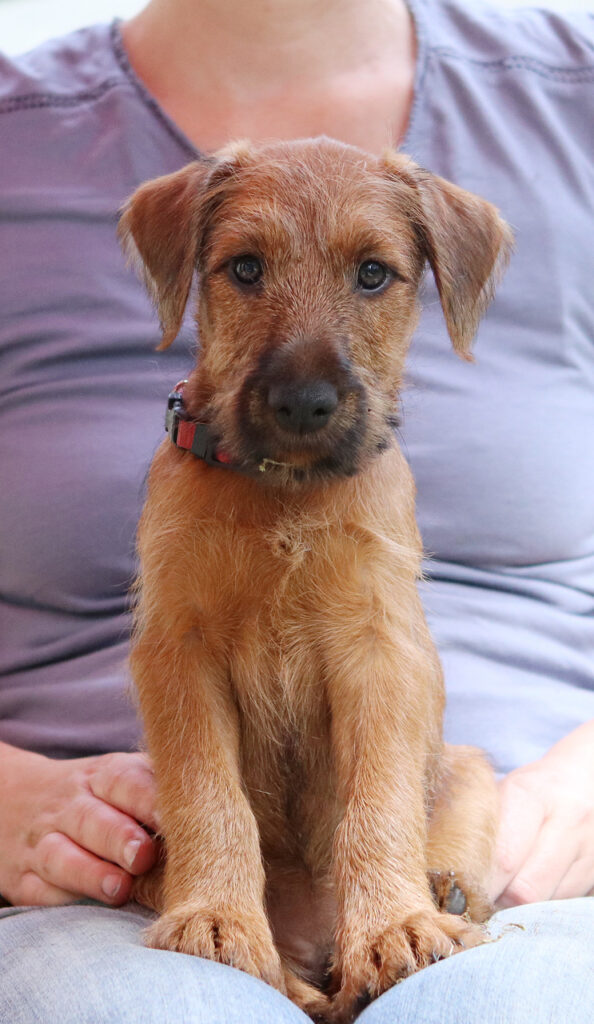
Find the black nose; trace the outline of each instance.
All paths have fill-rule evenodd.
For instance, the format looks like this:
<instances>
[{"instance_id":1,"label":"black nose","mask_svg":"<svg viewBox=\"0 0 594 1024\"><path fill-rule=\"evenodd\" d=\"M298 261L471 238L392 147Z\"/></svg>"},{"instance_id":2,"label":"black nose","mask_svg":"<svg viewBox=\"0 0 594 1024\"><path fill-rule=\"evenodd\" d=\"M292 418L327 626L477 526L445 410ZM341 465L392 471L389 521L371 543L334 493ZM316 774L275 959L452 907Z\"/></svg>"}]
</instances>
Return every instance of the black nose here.
<instances>
[{"instance_id":1,"label":"black nose","mask_svg":"<svg viewBox=\"0 0 594 1024\"><path fill-rule=\"evenodd\" d=\"M326 425L338 405L338 396L335 388L329 381L319 380L306 383L281 383L272 385L269 390L267 400L269 406L274 412L277 423L284 429L293 433L300 434L315 432Z\"/></svg>"}]
</instances>

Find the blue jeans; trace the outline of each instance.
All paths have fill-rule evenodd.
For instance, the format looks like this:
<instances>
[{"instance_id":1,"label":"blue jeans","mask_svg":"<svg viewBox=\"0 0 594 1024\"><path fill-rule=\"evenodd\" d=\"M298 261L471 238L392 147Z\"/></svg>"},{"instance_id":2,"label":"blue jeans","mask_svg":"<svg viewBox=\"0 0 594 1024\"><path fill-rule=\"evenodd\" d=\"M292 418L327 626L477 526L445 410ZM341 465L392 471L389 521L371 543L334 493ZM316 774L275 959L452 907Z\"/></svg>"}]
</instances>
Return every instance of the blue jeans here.
<instances>
[{"instance_id":1,"label":"blue jeans","mask_svg":"<svg viewBox=\"0 0 594 1024\"><path fill-rule=\"evenodd\" d=\"M59 908L8 908L0 911L0 1024L300 1024L310 1019L272 988L234 969L181 954L143 948L141 934L148 915L133 903L117 911L91 902ZM359 1017L360 1024L590 1024L594 1019L594 898L528 905L498 913L489 926L495 941L440 962L402 982L371 1005Z\"/></svg>"}]
</instances>

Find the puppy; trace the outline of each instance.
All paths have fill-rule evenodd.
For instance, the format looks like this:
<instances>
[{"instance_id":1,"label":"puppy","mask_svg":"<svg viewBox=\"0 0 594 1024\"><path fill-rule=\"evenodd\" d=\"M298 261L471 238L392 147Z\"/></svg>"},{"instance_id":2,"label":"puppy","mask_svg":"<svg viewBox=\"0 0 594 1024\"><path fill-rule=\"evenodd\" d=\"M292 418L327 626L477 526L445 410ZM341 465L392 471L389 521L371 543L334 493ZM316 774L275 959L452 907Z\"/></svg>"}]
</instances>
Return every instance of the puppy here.
<instances>
[{"instance_id":1,"label":"puppy","mask_svg":"<svg viewBox=\"0 0 594 1024\"><path fill-rule=\"evenodd\" d=\"M349 1022L364 1004L416 969L484 940L478 925L490 912L484 896L496 826L496 794L490 769L478 750L444 746L441 733L444 696L442 673L417 593L422 547L414 519L414 482L393 434L407 346L417 321L417 290L427 262L433 271L454 350L464 359L511 248L511 232L489 203L425 171L394 151L380 157L325 139L254 147L243 143L142 186L126 205L119 229L125 247L138 261L160 314L165 348L177 335L197 271L200 350L194 371L169 399L168 437L155 455L139 536L141 567L132 664L149 750L154 762L166 850L164 876L146 880L143 898L163 911L148 932L149 945L222 961L266 980L319 1021Z\"/></svg>"}]
</instances>

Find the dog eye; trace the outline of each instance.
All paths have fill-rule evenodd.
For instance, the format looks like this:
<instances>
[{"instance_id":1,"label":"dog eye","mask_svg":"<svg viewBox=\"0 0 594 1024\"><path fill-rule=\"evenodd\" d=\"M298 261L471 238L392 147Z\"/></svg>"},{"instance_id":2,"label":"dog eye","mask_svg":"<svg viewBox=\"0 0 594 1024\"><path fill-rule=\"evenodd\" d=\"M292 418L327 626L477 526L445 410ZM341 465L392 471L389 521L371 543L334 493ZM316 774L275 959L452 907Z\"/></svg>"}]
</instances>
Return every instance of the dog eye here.
<instances>
[{"instance_id":1,"label":"dog eye","mask_svg":"<svg viewBox=\"0 0 594 1024\"><path fill-rule=\"evenodd\" d=\"M362 289L368 291L377 291L387 282L390 276L390 272L386 266L378 261L374 260L366 260L358 267L357 282L357 286Z\"/></svg>"},{"instance_id":2,"label":"dog eye","mask_svg":"<svg viewBox=\"0 0 594 1024\"><path fill-rule=\"evenodd\" d=\"M235 258L231 261L231 269L236 279L241 283L245 285L251 285L255 284L261 279L263 272L263 267L261 262L257 257L249 255L242 255Z\"/></svg>"}]
</instances>

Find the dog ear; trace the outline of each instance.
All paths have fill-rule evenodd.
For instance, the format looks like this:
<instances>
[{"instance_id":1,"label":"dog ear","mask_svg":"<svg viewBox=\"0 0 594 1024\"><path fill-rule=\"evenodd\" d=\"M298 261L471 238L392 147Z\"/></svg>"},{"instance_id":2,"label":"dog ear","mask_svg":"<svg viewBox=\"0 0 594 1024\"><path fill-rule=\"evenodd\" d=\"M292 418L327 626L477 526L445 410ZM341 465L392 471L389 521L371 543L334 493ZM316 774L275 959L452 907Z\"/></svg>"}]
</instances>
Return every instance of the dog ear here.
<instances>
[{"instance_id":1,"label":"dog ear","mask_svg":"<svg viewBox=\"0 0 594 1024\"><path fill-rule=\"evenodd\" d=\"M128 258L139 270L149 293L158 310L163 336L159 349L167 348L175 338L180 328L194 273L198 243L199 198L210 169L209 165L195 162L174 173L147 182L140 186L123 208L118 227L118 236Z\"/></svg>"},{"instance_id":2,"label":"dog ear","mask_svg":"<svg viewBox=\"0 0 594 1024\"><path fill-rule=\"evenodd\" d=\"M158 311L163 335L159 350L169 347L179 332L198 260L201 242L208 218L223 190L222 186L238 167L242 150L238 143L234 149L230 147L210 160L194 162L173 173L147 182L140 186L123 208L118 225L118 236L128 259L137 266Z\"/></svg>"},{"instance_id":3,"label":"dog ear","mask_svg":"<svg viewBox=\"0 0 594 1024\"><path fill-rule=\"evenodd\" d=\"M384 154L384 163L391 176L403 180L414 189L413 217L423 253L433 272L448 330L455 351L464 359L472 361L470 349L481 318L492 300L497 285L508 263L513 247L513 236L510 228L491 203L419 167L408 158L392 152Z\"/></svg>"}]
</instances>

